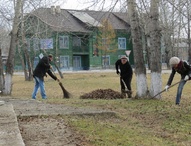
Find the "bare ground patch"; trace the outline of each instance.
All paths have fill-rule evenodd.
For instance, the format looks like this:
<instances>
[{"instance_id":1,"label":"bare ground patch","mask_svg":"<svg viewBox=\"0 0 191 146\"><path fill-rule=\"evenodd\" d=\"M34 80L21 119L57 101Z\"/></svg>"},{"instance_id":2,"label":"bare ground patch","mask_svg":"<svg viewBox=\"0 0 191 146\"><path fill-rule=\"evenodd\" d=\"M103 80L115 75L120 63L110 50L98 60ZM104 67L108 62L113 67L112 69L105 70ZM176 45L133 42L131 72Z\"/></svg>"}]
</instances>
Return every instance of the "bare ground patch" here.
<instances>
[{"instance_id":1,"label":"bare ground patch","mask_svg":"<svg viewBox=\"0 0 191 146\"><path fill-rule=\"evenodd\" d=\"M36 116L34 117L22 117L18 118L19 126L19 128L25 144L27 146L87 146L87 145L82 135L80 135L75 132L65 123L63 118L58 116L53 117L49 116L45 117Z\"/></svg>"}]
</instances>

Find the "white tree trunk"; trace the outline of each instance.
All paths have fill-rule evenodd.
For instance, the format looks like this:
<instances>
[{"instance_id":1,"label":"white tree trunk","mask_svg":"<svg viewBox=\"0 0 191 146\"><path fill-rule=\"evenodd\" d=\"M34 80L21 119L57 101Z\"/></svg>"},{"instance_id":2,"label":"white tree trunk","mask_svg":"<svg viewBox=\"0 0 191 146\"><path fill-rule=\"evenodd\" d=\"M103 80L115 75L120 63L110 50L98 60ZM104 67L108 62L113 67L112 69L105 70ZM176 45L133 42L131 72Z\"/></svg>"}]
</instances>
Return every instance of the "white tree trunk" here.
<instances>
[{"instance_id":1,"label":"white tree trunk","mask_svg":"<svg viewBox=\"0 0 191 146\"><path fill-rule=\"evenodd\" d=\"M138 15L136 8L136 4L135 0L128 0L128 12L130 20L131 29L131 33L133 45L134 60L135 64L135 72L137 79L136 77L137 87L137 93L136 97L138 98L142 98L147 96L148 92L146 77L146 71L143 54L142 36L141 32L141 28L139 24L139 20Z\"/></svg>"},{"instance_id":2,"label":"white tree trunk","mask_svg":"<svg viewBox=\"0 0 191 146\"><path fill-rule=\"evenodd\" d=\"M7 73L5 76L5 91L4 89L3 94L7 95L11 94L12 88L12 75Z\"/></svg>"},{"instance_id":3,"label":"white tree trunk","mask_svg":"<svg viewBox=\"0 0 191 146\"><path fill-rule=\"evenodd\" d=\"M149 90L147 88L147 84L145 83L147 83L146 79L146 75L144 74L137 74L136 76L136 80L137 90L138 88L136 95L137 98L144 97L148 96L147 95L147 93L145 91Z\"/></svg>"},{"instance_id":4,"label":"white tree trunk","mask_svg":"<svg viewBox=\"0 0 191 146\"><path fill-rule=\"evenodd\" d=\"M150 25L149 29L150 35L151 53L151 67L150 65L151 73L151 81L150 96L152 97L161 91L162 84L161 73L161 47L160 49L161 43L160 43L161 41L159 23L159 12L158 8L159 0L153 0L151 1L150 18ZM160 99L161 95L159 95L155 97Z\"/></svg>"},{"instance_id":5,"label":"white tree trunk","mask_svg":"<svg viewBox=\"0 0 191 146\"><path fill-rule=\"evenodd\" d=\"M155 96L157 94L161 91L162 84L161 79L161 73L153 72L151 74L151 80L150 93L151 97ZM160 93L159 95L155 97L158 99L162 98L161 97L161 94Z\"/></svg>"}]
</instances>

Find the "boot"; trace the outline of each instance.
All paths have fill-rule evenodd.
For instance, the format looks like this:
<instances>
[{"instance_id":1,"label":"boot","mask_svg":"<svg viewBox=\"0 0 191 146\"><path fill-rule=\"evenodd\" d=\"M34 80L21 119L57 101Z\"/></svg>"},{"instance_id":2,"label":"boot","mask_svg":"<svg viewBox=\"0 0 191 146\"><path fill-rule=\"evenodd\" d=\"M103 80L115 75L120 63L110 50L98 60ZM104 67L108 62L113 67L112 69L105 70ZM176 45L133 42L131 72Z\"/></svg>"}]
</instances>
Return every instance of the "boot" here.
<instances>
[{"instance_id":1,"label":"boot","mask_svg":"<svg viewBox=\"0 0 191 146\"><path fill-rule=\"evenodd\" d=\"M128 96L128 98L132 98L132 91L130 89L127 94Z\"/></svg>"},{"instance_id":2,"label":"boot","mask_svg":"<svg viewBox=\"0 0 191 146\"><path fill-rule=\"evenodd\" d=\"M124 98L126 98L126 94L124 89L122 89L121 92L121 96Z\"/></svg>"}]
</instances>

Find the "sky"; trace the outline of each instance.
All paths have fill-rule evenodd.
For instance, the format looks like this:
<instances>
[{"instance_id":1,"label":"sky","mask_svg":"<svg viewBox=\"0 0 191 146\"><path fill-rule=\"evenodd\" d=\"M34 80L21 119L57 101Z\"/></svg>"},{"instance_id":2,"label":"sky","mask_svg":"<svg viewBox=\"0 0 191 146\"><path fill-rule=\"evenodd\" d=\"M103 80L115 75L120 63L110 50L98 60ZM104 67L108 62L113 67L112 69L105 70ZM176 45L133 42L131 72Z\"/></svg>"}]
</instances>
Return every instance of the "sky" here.
<instances>
[{"instance_id":1,"label":"sky","mask_svg":"<svg viewBox=\"0 0 191 146\"><path fill-rule=\"evenodd\" d=\"M113 7L113 6L116 1L117 0L105 0L105 2L107 2L103 4L103 2L104 0L100 0L101 2L96 5L96 6L92 4L94 3L89 1L96 1L94 0L58 0L56 4L54 5L61 5L59 6L63 9L74 9L78 10L87 9L87 8L91 10L99 10L103 9L102 6L104 6L104 9L108 9L107 10ZM119 9L120 5L119 7L121 0L118 0L118 2L115 7L115 8L118 7Z\"/></svg>"},{"instance_id":2,"label":"sky","mask_svg":"<svg viewBox=\"0 0 191 146\"><path fill-rule=\"evenodd\" d=\"M83 9L87 7L87 5L82 3L83 0L81 0L81 3L80 0L64 0L66 1L62 0L59 2L59 1L54 5L60 5L61 8L66 9Z\"/></svg>"}]
</instances>

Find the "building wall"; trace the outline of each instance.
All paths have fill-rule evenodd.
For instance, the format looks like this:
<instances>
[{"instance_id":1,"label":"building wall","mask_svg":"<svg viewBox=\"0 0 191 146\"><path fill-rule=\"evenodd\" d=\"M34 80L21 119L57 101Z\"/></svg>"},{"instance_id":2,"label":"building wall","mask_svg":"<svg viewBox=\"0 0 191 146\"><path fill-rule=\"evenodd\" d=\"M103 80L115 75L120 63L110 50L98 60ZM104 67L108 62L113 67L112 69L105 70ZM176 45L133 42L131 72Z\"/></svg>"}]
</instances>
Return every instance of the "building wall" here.
<instances>
[{"instance_id":1,"label":"building wall","mask_svg":"<svg viewBox=\"0 0 191 146\"><path fill-rule=\"evenodd\" d=\"M26 26L27 33L26 31L27 46L28 54L29 52L32 62L34 63L36 57L37 59L42 52L43 55L52 54L54 57L54 61L57 65L58 67L63 66L64 63L60 62L60 59L64 57L70 59L66 62L68 63L68 67L64 68L61 69L65 70L74 70L76 65L78 65L78 58L81 58L81 68L76 68L77 69L87 70L88 69L102 69L103 67L102 63L103 59L102 55L103 55L102 51L98 50L99 55L95 55L95 40L96 28L95 30L94 28L95 32L90 33L70 32L57 32L53 31L50 27L46 25L39 20L34 18L32 18L33 20L29 19L30 23L29 21ZM118 49L114 52L108 53L107 54L109 65L105 67L108 68L113 69L116 61L121 55L125 55L125 51L127 50L131 50L131 53L129 57L130 64L134 65L133 57L132 44L130 38L130 34L125 30L117 31L116 29L116 42L118 42L118 38L120 37L122 38L126 38L126 48L121 50L122 49ZM60 48L60 39L59 41L60 36L68 36L68 42L69 40L68 48ZM21 66L21 60L19 56L19 52L20 52L22 57L23 55L23 47L19 47L21 48L17 48L17 50L15 62L15 66ZM83 39L83 44L79 50L78 52L78 47L74 46L73 45L73 38L76 36L82 39ZM44 38L44 42L45 44L43 49L41 43ZM38 43L35 44L34 40L35 38ZM51 49L46 49L46 47L50 47L51 45ZM34 25L38 22L38 26ZM23 46L21 40L21 45L18 46ZM38 47L38 49L34 49L36 48L34 46ZM84 52L84 49L88 49L87 51L85 50Z\"/></svg>"}]
</instances>

